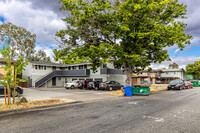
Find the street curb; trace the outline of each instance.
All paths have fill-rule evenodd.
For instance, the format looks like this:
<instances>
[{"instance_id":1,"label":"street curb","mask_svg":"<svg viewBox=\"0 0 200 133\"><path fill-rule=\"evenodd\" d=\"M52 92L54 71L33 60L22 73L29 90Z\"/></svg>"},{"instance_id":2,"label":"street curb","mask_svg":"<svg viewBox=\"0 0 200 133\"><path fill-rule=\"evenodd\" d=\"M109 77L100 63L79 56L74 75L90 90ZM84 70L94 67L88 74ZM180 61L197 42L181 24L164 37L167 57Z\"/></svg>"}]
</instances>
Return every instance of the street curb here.
<instances>
[{"instance_id":1,"label":"street curb","mask_svg":"<svg viewBox=\"0 0 200 133\"><path fill-rule=\"evenodd\" d=\"M32 107L26 108L22 108L17 110L17 109L10 110L4 111L0 111L0 115L5 115L10 113L14 114L12 113L19 113L27 111L31 111L29 110L33 111L37 111L38 108L38 110L41 109L46 109L47 108L60 106L64 105L68 105L81 103L84 101L74 101L76 102L71 102L58 104L54 104L41 106ZM35 110L30 110L33 109Z\"/></svg>"}]
</instances>

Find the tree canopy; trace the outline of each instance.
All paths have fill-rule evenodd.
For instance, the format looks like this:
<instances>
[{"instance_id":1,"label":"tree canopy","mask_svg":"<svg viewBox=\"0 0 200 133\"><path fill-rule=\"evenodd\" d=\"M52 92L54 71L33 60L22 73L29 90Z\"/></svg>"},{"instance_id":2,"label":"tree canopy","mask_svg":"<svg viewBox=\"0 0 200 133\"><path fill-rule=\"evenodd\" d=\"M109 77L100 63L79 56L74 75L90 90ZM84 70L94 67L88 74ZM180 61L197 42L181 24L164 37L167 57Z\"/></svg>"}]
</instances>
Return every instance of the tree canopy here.
<instances>
[{"instance_id":1,"label":"tree canopy","mask_svg":"<svg viewBox=\"0 0 200 133\"><path fill-rule=\"evenodd\" d=\"M49 56L47 56L45 52L41 50L40 49L36 54L35 52L35 55L34 55L28 59L32 61L45 62L51 62L51 60Z\"/></svg>"},{"instance_id":2,"label":"tree canopy","mask_svg":"<svg viewBox=\"0 0 200 133\"><path fill-rule=\"evenodd\" d=\"M11 49L11 58L18 57L24 57L22 58L27 59L29 58L34 54L35 50L34 51L35 45L36 36L35 34L31 34L31 32L27 31L25 28L16 26L11 23L7 23L5 24L1 24L0 27L0 44L3 45L9 45Z\"/></svg>"},{"instance_id":3,"label":"tree canopy","mask_svg":"<svg viewBox=\"0 0 200 133\"><path fill-rule=\"evenodd\" d=\"M61 10L66 11L70 15L63 19L67 24L67 28L59 31L56 34L60 39L62 43L59 50L55 50L57 60L80 59L86 60L92 63L92 70L95 71L101 64L111 57L114 61L114 65L119 68L123 68L127 73L126 85L131 85L131 79L132 73L139 72L150 66L151 63L160 63L166 60L170 60L167 50L164 50L165 47L169 47L177 44L182 51L186 44L190 44L191 36L184 33L184 29L187 25L182 22L177 20L185 18L186 10L186 6L178 2L178 0L117 0L113 1L105 0L92 0L88 1L80 0L59 0L62 4Z\"/></svg>"},{"instance_id":4,"label":"tree canopy","mask_svg":"<svg viewBox=\"0 0 200 133\"><path fill-rule=\"evenodd\" d=\"M179 65L178 64L174 62L175 63L169 64L169 69L178 69L179 67Z\"/></svg>"},{"instance_id":5,"label":"tree canopy","mask_svg":"<svg viewBox=\"0 0 200 133\"><path fill-rule=\"evenodd\" d=\"M196 79L200 79L200 61L195 61L194 64L188 64L186 67L186 72L187 74L191 74L191 75L195 76Z\"/></svg>"}]
</instances>

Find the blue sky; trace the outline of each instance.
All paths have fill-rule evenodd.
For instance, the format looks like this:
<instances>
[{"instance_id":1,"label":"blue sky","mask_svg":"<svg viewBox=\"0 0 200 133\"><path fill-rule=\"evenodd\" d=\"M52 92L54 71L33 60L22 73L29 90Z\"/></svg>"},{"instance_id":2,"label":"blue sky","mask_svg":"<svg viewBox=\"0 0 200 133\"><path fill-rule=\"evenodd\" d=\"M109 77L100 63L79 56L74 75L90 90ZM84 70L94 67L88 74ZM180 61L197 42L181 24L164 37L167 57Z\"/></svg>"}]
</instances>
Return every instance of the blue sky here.
<instances>
[{"instance_id":1,"label":"blue sky","mask_svg":"<svg viewBox=\"0 0 200 133\"><path fill-rule=\"evenodd\" d=\"M60 19L66 14L59 10L60 5L58 3L59 0L48 0L48 2L45 0L0 0L0 25L3 21L7 22L11 22L17 26L21 26L25 28L32 33L34 33L37 35L36 46L36 50L44 50L49 57L53 58L53 54L52 50L58 47L58 43L55 39L55 33L61 29L65 28L66 24ZM197 60L200 60L200 24L199 26L200 19L199 15L200 9L200 1L196 0L179 0L179 2L183 3L188 6L187 9L188 10L187 14L187 20L184 20L188 25L185 32L193 36L192 44L187 46L183 51L179 51L179 48L176 46L166 48L172 60L173 61L166 61L159 65L157 64L152 64L153 68L163 67L167 67L171 63L176 62L180 66L184 68L187 64L192 63Z\"/></svg>"}]
</instances>

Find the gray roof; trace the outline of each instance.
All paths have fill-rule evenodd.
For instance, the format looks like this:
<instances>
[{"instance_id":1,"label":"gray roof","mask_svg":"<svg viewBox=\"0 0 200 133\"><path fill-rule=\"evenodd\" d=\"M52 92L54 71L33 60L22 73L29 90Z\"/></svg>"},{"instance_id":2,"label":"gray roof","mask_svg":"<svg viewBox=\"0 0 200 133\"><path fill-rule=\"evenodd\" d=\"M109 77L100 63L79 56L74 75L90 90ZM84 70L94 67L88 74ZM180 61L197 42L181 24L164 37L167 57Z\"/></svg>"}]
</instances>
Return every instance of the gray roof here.
<instances>
[{"instance_id":1,"label":"gray roof","mask_svg":"<svg viewBox=\"0 0 200 133\"><path fill-rule=\"evenodd\" d=\"M182 68L178 69L162 69L163 72L175 72L186 71Z\"/></svg>"},{"instance_id":2,"label":"gray roof","mask_svg":"<svg viewBox=\"0 0 200 133\"><path fill-rule=\"evenodd\" d=\"M64 67L72 66L76 66L83 65L90 64L92 63L87 62L72 64L64 64L54 63L40 62L34 61L30 61L28 62L34 65L40 65L51 66Z\"/></svg>"}]
</instances>

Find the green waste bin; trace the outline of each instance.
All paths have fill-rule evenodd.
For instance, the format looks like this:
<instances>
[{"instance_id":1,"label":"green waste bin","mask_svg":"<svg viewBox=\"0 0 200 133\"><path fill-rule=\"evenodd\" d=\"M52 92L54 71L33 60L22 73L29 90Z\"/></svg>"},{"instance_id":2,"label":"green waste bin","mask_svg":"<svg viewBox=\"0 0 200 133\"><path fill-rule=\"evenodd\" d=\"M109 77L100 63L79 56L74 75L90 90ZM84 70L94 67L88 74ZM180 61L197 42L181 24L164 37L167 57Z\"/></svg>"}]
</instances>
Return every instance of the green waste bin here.
<instances>
[{"instance_id":1,"label":"green waste bin","mask_svg":"<svg viewBox=\"0 0 200 133\"><path fill-rule=\"evenodd\" d=\"M198 87L199 85L199 81L197 80L192 81L191 82L193 85L193 87Z\"/></svg>"},{"instance_id":2,"label":"green waste bin","mask_svg":"<svg viewBox=\"0 0 200 133\"><path fill-rule=\"evenodd\" d=\"M149 95L150 91L150 90L149 86L133 86L132 90L132 94L135 95Z\"/></svg>"}]
</instances>

